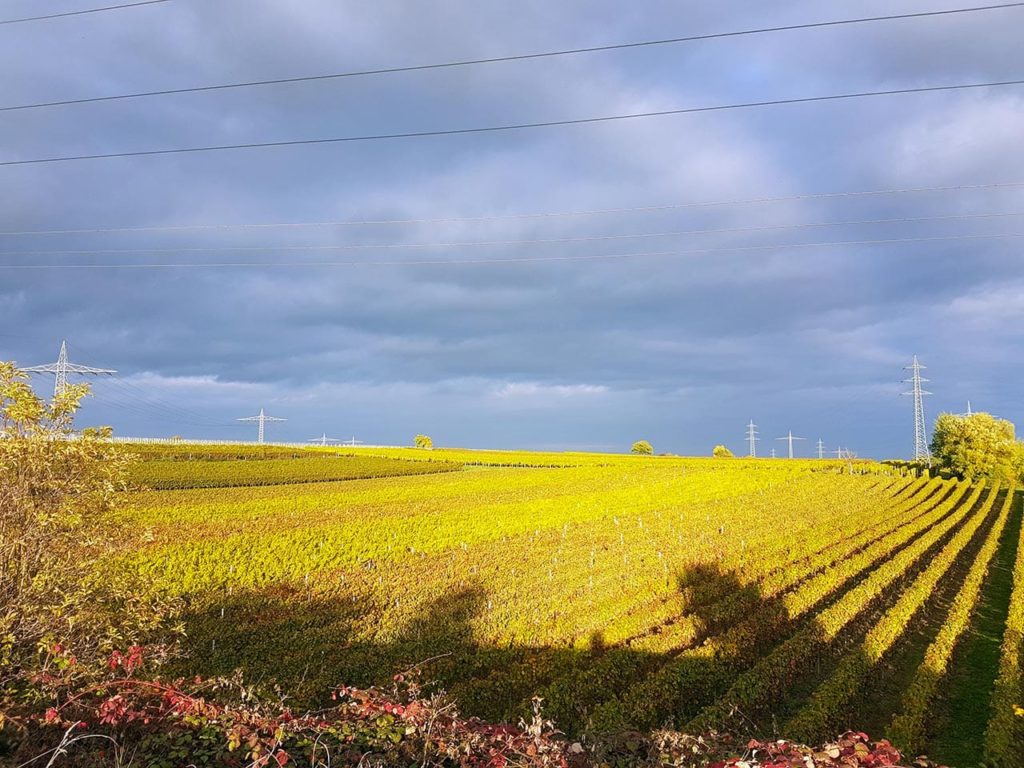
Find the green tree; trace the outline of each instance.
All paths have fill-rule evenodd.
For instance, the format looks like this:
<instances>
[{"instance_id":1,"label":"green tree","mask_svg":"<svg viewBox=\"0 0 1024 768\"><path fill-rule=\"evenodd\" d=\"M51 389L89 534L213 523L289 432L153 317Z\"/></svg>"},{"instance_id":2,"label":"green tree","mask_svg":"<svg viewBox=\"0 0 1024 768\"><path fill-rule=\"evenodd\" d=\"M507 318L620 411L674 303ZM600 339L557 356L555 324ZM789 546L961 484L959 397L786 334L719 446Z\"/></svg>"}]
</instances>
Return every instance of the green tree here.
<instances>
[{"instance_id":1,"label":"green tree","mask_svg":"<svg viewBox=\"0 0 1024 768\"><path fill-rule=\"evenodd\" d=\"M432 439L428 436L423 434L417 434L414 439L414 443L415 447L425 449L432 449L433 445Z\"/></svg>"},{"instance_id":2,"label":"green tree","mask_svg":"<svg viewBox=\"0 0 1024 768\"><path fill-rule=\"evenodd\" d=\"M653 448L650 442L643 440L635 441L631 448L631 453L639 455L653 455Z\"/></svg>"},{"instance_id":3,"label":"green tree","mask_svg":"<svg viewBox=\"0 0 1024 768\"><path fill-rule=\"evenodd\" d=\"M984 478L1019 479L1024 471L1024 447L1015 439L1015 428L1012 422L994 417L988 413L981 412L963 416L947 413L940 414L935 423L931 448L933 459L939 468L947 470L968 480Z\"/></svg>"},{"instance_id":4,"label":"green tree","mask_svg":"<svg viewBox=\"0 0 1024 768\"><path fill-rule=\"evenodd\" d=\"M711 455L716 458L733 458L734 456L733 452L724 445L719 444L714 447Z\"/></svg>"}]
</instances>

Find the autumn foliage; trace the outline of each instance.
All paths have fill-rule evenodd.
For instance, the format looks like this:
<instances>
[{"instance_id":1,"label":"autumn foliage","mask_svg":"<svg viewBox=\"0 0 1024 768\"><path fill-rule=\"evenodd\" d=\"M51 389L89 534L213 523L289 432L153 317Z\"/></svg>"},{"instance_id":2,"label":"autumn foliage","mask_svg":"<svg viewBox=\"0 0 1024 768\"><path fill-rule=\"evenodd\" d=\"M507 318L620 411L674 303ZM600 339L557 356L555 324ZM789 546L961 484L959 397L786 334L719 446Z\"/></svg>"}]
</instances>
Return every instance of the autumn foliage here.
<instances>
[{"instance_id":1,"label":"autumn foliage","mask_svg":"<svg viewBox=\"0 0 1024 768\"><path fill-rule=\"evenodd\" d=\"M144 654L141 648L111 658L111 666L124 675L70 697L24 723L32 747L43 758L59 753L66 765L119 765L129 758L151 766L178 765L178 758L200 768L215 766L255 768L324 767L335 765L409 765L468 768L588 768L592 766L673 766L677 768L875 768L904 765L926 768L934 764L920 758L910 763L887 741L872 741L866 734L849 732L815 749L787 741L738 741L727 735L711 734L697 737L666 730L643 734L631 733L600 741L567 740L543 717L540 699L535 700L533 717L514 726L461 717L452 702L442 695L424 696L415 676L396 675L391 690L339 687L333 692L331 708L297 714L283 704L263 702L237 680L188 681L165 682L132 678Z\"/></svg>"},{"instance_id":2,"label":"autumn foliage","mask_svg":"<svg viewBox=\"0 0 1024 768\"><path fill-rule=\"evenodd\" d=\"M34 395L22 373L9 363L0 363L0 750L10 730L7 726L22 713L37 710L52 700L56 690L89 683L103 676L109 663L137 665L137 656L111 657L116 648L137 647L156 633L166 637L174 615L174 603L141 596L116 576L98 577L92 566L97 557L132 534L118 529L115 506L124 485L128 458L107 440L108 430L87 430L72 434L72 418L87 390L81 386L69 386L49 403ZM165 648L152 647L153 662L165 655Z\"/></svg>"}]
</instances>

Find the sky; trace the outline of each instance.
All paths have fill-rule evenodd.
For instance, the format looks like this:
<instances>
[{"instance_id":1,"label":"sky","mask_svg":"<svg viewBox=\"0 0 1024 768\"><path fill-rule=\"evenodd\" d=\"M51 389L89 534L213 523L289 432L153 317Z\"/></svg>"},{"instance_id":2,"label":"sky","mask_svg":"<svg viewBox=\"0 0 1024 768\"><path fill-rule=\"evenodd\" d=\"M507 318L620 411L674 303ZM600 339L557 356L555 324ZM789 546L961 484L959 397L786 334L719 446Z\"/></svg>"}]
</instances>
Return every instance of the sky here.
<instances>
[{"instance_id":1,"label":"sky","mask_svg":"<svg viewBox=\"0 0 1024 768\"><path fill-rule=\"evenodd\" d=\"M810 456L816 440L878 458L907 456L913 449L913 407L900 380L915 353L928 368L927 417L972 406L1018 422L1023 419L1024 261L1024 85L694 113L504 132L0 166L0 357L26 366L53 361L64 338L73 362L118 370L116 376L97 380L79 422L112 425L119 435L255 439L255 425L234 421L260 410L288 420L268 425L268 440L302 441L322 435L404 445L421 432L443 446L624 451L646 438L658 452L707 455L718 442L745 453L745 424L755 420L765 455L787 431L808 438L797 453ZM503 63L0 112L0 161L505 125L790 98L1024 78L1024 7L964 14L784 32ZM632 3L525 0L478 2L173 0L141 7L0 26L0 106L491 57L875 15L964 7L966 0L761 3L749 0ZM105 5L84 0L8 0L0 20ZM822 194L944 188L872 195Z\"/></svg>"}]
</instances>

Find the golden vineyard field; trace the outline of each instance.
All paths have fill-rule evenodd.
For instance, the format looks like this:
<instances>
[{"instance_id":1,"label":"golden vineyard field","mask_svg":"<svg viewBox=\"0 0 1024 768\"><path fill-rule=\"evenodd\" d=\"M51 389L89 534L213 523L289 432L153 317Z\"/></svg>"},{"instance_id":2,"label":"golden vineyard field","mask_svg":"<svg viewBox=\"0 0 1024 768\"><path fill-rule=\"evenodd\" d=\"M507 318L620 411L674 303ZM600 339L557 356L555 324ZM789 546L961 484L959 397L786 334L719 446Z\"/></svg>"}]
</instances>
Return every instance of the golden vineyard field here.
<instances>
[{"instance_id":1,"label":"golden vineyard field","mask_svg":"<svg viewBox=\"0 0 1024 768\"><path fill-rule=\"evenodd\" d=\"M568 733L650 730L668 722L688 733L722 729L820 742L849 727L890 738L910 755L922 751L960 766L982 759L1013 766L1019 746L1024 580L1020 498L1015 489L907 476L870 462L706 460L678 458L363 448L346 457L325 450L306 460L215 455L216 462L151 454L136 478L183 489L135 492L125 521L145 540L103 563L155 589L187 598L188 674L226 674L240 667L250 680L277 680L299 706L317 705L338 682L371 686L424 659L428 676L455 696L463 713L512 720L528 713L532 696L543 697L545 714ZM333 477L360 477L359 466L393 476L319 483L328 464Z\"/></svg>"}]
</instances>

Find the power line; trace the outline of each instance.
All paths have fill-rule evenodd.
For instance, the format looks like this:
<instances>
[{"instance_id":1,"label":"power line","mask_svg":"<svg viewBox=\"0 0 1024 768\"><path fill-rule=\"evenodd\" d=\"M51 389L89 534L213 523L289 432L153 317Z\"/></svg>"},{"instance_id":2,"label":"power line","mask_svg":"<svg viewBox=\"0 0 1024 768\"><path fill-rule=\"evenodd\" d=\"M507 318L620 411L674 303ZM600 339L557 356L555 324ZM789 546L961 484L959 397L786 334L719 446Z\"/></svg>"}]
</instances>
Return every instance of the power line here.
<instances>
[{"instance_id":1,"label":"power line","mask_svg":"<svg viewBox=\"0 0 1024 768\"><path fill-rule=\"evenodd\" d=\"M167 2L170 0L142 0L142 1L109 6L72 11L39 16L4 20L0 20L0 25L5 25L46 20L96 13L156 4Z\"/></svg>"},{"instance_id":2,"label":"power line","mask_svg":"<svg viewBox=\"0 0 1024 768\"><path fill-rule=\"evenodd\" d=\"M555 238L391 243L334 244L326 245L282 245L155 248L91 249L36 250L17 253L0 253L0 256L87 255L245 252L282 251L297 252L352 250L373 250L505 246L564 244L635 239L665 238L712 234L732 234L880 224L974 220L1024 216L1024 212L996 212L992 213L955 214L919 217L904 217L814 222L743 227L711 228L676 231L591 235Z\"/></svg>"},{"instance_id":3,"label":"power line","mask_svg":"<svg viewBox=\"0 0 1024 768\"><path fill-rule=\"evenodd\" d=\"M16 166L90 160L198 153L246 149L255 149L333 144L506 132L510 131L602 123L636 119L786 105L813 103L884 96L956 91L1007 86L1024 84L1024 79L1012 80L894 89L724 104L582 118L462 128L359 135L338 137L229 144L79 155L60 156L2 161L0 166Z\"/></svg>"},{"instance_id":4,"label":"power line","mask_svg":"<svg viewBox=\"0 0 1024 768\"><path fill-rule=\"evenodd\" d=\"M196 426L215 427L225 424L211 422L205 417L193 411L175 406L153 396L149 393L122 379L112 378L107 380L120 392L120 396L101 398L117 407L123 408L145 416L176 420ZM62 342L56 363L21 368L22 371L30 373L55 373L54 395L57 396L67 388L70 375L112 376L117 371L80 365L69 362L66 341ZM201 421L188 420L193 416L198 417ZM182 412L189 418L181 419Z\"/></svg>"},{"instance_id":5,"label":"power line","mask_svg":"<svg viewBox=\"0 0 1024 768\"><path fill-rule=\"evenodd\" d=\"M198 420L192 417L187 409L163 405L161 401L155 401L147 394L140 396L135 394L129 389L122 389L118 386L113 392L97 387L96 392L99 400L114 407L124 409L146 417L168 423L208 428L213 427L240 426L234 423L214 422L200 415Z\"/></svg>"},{"instance_id":6,"label":"power line","mask_svg":"<svg viewBox=\"0 0 1024 768\"><path fill-rule=\"evenodd\" d=\"M371 261L270 262L165 263L74 264L0 264L0 270L79 269L152 269L179 268L187 269L206 268L357 267L368 266L436 266L491 265L551 262L565 262L611 260L646 257L668 257L725 253L736 253L771 250L802 249L820 247L838 247L860 245L876 245L1012 238L1024 237L1024 233L983 234L839 241L723 247L669 251L553 256L533 256L498 258Z\"/></svg>"},{"instance_id":7,"label":"power line","mask_svg":"<svg viewBox=\"0 0 1024 768\"><path fill-rule=\"evenodd\" d=\"M61 395L68 387L68 378L70 374L81 375L92 375L101 376L114 374L118 371L71 363L69 360L66 340L62 340L57 361L52 363L19 368L22 373L53 373L55 376L54 397Z\"/></svg>"},{"instance_id":8,"label":"power line","mask_svg":"<svg viewBox=\"0 0 1024 768\"><path fill-rule=\"evenodd\" d=\"M299 222L264 222L113 227L11 231L0 231L0 236L18 236L158 232L236 229L299 228L337 226L406 225L442 223L460 223L517 220L536 218L558 218L653 212L710 207L719 207L813 200L952 191L968 191L1023 187L1024 181L1013 181L963 185L952 185L830 192L722 200L675 203L659 205L580 210L538 212L477 216L393 219L335 220Z\"/></svg>"},{"instance_id":9,"label":"power line","mask_svg":"<svg viewBox=\"0 0 1024 768\"><path fill-rule=\"evenodd\" d=\"M120 390L122 394L141 404L143 407L162 412L166 415L176 418L183 423L187 423L193 426L213 427L226 426L239 426L233 422L220 422L212 421L208 416L157 396L150 390L139 386L125 379L113 379L109 382Z\"/></svg>"},{"instance_id":10,"label":"power line","mask_svg":"<svg viewBox=\"0 0 1024 768\"><path fill-rule=\"evenodd\" d=\"M270 79L138 92L125 94L53 101L0 107L0 111L11 111L181 94L298 83L473 66L631 49L781 32L888 21L952 15L1022 7L1024 2L1000 4L901 14L834 20L759 28L596 46L496 57L460 60L437 63L369 69L317 75Z\"/></svg>"}]
</instances>

